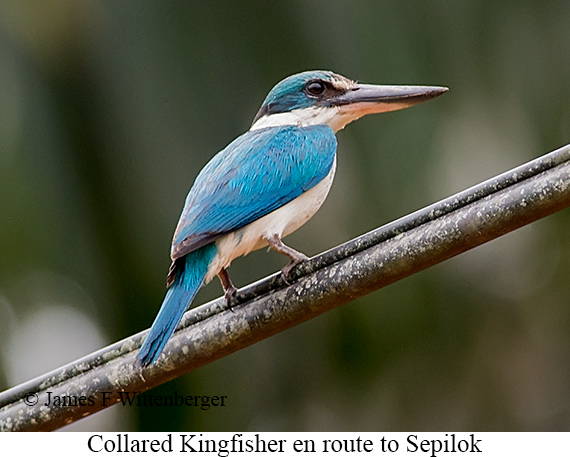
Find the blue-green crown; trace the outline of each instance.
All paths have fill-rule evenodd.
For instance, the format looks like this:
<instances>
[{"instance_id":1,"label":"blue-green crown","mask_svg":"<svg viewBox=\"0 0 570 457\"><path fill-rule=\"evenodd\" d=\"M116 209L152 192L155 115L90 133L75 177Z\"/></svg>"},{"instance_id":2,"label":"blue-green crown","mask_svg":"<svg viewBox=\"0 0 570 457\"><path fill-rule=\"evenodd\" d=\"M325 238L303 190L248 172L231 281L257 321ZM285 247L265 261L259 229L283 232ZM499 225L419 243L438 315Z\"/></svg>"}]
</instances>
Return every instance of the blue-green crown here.
<instances>
[{"instance_id":1,"label":"blue-green crown","mask_svg":"<svg viewBox=\"0 0 570 457\"><path fill-rule=\"evenodd\" d=\"M297 109L307 108L315 106L323 105L326 100L332 96L336 95L340 92L344 92L349 89L353 82L345 78L330 71L308 71L290 76L276 84L266 97L253 122L265 115L287 112ZM310 96L305 89L308 84L313 81L321 81L327 86L327 90L320 97Z\"/></svg>"}]
</instances>

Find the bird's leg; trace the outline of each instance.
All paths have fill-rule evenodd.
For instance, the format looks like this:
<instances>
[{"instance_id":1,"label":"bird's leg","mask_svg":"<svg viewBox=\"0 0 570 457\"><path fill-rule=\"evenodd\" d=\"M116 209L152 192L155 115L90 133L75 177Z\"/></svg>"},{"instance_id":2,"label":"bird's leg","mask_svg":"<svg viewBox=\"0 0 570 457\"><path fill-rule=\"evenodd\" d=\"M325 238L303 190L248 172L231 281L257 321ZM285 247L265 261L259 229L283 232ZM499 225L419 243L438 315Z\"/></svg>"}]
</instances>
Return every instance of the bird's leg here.
<instances>
[{"instance_id":1,"label":"bird's leg","mask_svg":"<svg viewBox=\"0 0 570 457\"><path fill-rule=\"evenodd\" d=\"M226 300L228 306L231 311L231 302L237 290L237 289L233 284L226 269L222 269L218 274L218 276L221 282L222 286L224 290L224 296Z\"/></svg>"},{"instance_id":2,"label":"bird's leg","mask_svg":"<svg viewBox=\"0 0 570 457\"><path fill-rule=\"evenodd\" d=\"M281 270L281 274L282 278L286 284L289 284L288 279L287 279L290 272L293 268L304 261L308 260L308 257L304 254L284 244L281 239L279 235L275 234L268 238L268 242L271 248L275 251L279 253L283 254L287 256L291 259L289 263Z\"/></svg>"}]
</instances>

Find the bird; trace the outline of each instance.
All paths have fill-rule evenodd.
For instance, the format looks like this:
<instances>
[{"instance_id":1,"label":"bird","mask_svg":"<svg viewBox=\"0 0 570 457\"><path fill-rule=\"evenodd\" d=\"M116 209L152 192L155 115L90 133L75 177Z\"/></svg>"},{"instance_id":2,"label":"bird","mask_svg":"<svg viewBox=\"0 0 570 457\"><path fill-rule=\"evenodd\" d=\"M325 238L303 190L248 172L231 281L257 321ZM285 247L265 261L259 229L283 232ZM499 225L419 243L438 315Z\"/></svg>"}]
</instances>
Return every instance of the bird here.
<instances>
[{"instance_id":1,"label":"bird","mask_svg":"<svg viewBox=\"0 0 570 457\"><path fill-rule=\"evenodd\" d=\"M167 291L161 307L137 356L138 366L144 368L155 363L201 286L218 276L224 290L225 298L229 306L237 290L226 271L234 259L267 246L291 259L280 272L286 282L288 275L295 266L308 259L306 255L285 244L282 239L305 224L322 205L331 187L336 170L337 132L353 121L369 114L394 111L418 104L443 94L449 88L437 86L372 85L359 83L330 71L316 70L295 74L282 80L271 89L253 120L251 128L214 156L198 174L188 194L172 241L171 254L172 261L167 277Z\"/></svg>"}]
</instances>

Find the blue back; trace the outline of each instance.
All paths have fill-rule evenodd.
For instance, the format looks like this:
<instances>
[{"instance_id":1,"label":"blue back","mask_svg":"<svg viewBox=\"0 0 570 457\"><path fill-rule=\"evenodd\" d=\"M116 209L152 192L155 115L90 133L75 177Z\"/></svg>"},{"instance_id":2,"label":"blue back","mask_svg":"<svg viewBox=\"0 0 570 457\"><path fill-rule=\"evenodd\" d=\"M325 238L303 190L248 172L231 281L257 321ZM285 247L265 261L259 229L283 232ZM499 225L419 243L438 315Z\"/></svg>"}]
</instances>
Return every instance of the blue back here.
<instances>
[{"instance_id":1,"label":"blue back","mask_svg":"<svg viewBox=\"0 0 570 457\"><path fill-rule=\"evenodd\" d=\"M337 146L336 138L332 129L325 125L302 127L289 125L255 130L246 132L221 151L202 169L188 195L173 241L172 258L176 259L209 243L229 232L236 230L284 205L311 188L327 176L333 164Z\"/></svg>"}]
</instances>

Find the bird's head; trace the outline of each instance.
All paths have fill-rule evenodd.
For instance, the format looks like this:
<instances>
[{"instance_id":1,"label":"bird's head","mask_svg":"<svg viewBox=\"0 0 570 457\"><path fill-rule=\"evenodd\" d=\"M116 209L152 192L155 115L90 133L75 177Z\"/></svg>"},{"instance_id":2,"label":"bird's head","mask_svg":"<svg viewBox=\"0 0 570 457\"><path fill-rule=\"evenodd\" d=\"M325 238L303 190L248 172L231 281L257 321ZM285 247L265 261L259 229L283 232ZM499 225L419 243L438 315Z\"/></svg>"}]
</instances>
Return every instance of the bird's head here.
<instances>
[{"instance_id":1,"label":"bird's head","mask_svg":"<svg viewBox=\"0 0 570 457\"><path fill-rule=\"evenodd\" d=\"M329 71L308 71L287 77L276 85L268 94L255 118L251 130L282 125L296 125L303 126L327 124L336 132L354 120L368 114L398 110L421 103L442 94L448 90L444 87L430 86L393 86L360 84Z\"/></svg>"}]
</instances>

